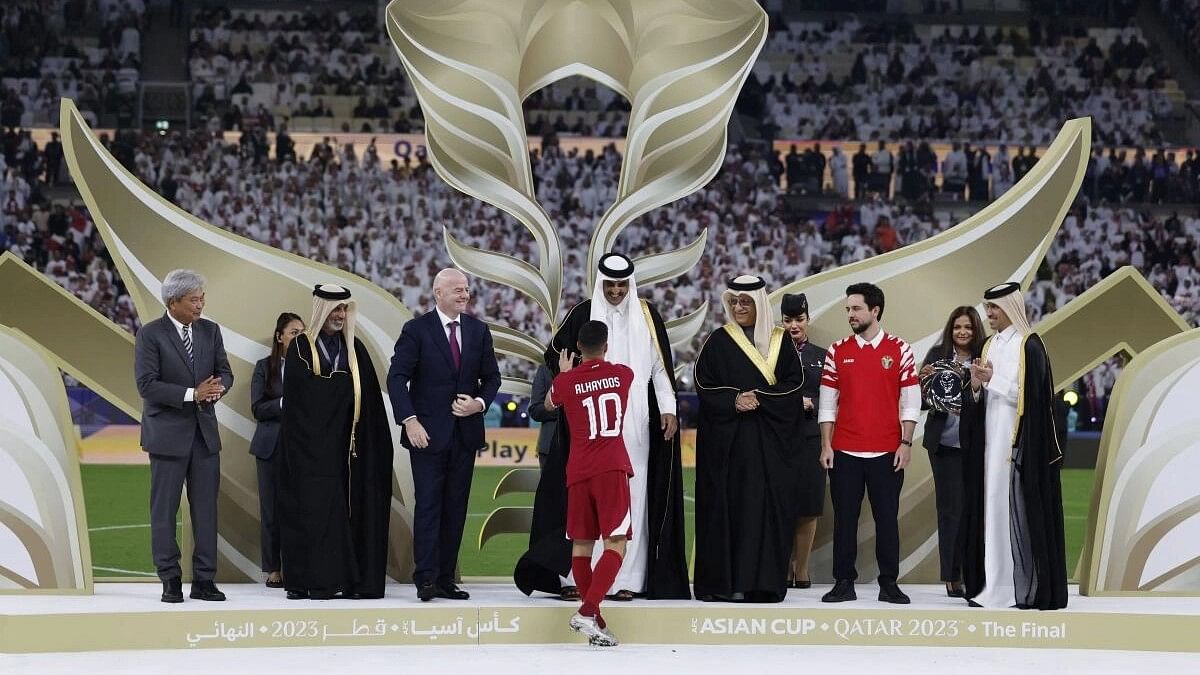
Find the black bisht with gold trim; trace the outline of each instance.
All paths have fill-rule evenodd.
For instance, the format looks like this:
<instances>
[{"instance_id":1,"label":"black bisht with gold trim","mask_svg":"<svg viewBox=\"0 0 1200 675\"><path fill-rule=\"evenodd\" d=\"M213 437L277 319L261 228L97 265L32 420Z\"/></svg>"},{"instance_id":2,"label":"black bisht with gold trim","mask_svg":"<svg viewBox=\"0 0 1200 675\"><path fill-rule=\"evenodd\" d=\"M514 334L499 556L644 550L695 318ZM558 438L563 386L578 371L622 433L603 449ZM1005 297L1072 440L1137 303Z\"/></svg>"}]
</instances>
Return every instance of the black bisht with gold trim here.
<instances>
[{"instance_id":1,"label":"black bisht with gold trim","mask_svg":"<svg viewBox=\"0 0 1200 675\"><path fill-rule=\"evenodd\" d=\"M354 381L350 372L319 373L318 357L303 334L291 343L285 359L283 419L277 449L280 454L278 507L284 584L288 590L306 591L318 596L338 594L366 598L383 598L387 564L389 521L391 505L393 449L389 423L376 373L368 350L358 338L354 339L359 378L361 408L357 425L353 424L355 401Z\"/></svg>"},{"instance_id":2,"label":"black bisht with gold trim","mask_svg":"<svg viewBox=\"0 0 1200 675\"><path fill-rule=\"evenodd\" d=\"M736 323L729 323L710 334L697 357L694 375L700 401L696 445L696 498L694 592L698 599L758 602L781 602L787 593L786 580L797 516L800 458L796 455L797 439L803 438L802 393L804 371L789 338L780 327L772 331L768 354L764 357ZM743 413L735 410L735 400L740 392L756 391L760 407Z\"/></svg>"}]
</instances>

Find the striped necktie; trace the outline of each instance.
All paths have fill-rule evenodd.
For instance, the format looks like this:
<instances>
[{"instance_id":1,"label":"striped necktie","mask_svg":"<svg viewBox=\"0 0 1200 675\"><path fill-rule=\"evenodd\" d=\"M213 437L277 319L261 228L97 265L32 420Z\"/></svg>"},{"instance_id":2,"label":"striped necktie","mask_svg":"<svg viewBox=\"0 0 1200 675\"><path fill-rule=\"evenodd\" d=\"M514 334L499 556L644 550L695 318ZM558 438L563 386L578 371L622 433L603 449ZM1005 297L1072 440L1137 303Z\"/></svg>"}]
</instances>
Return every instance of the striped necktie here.
<instances>
[{"instance_id":1,"label":"striped necktie","mask_svg":"<svg viewBox=\"0 0 1200 675\"><path fill-rule=\"evenodd\" d=\"M190 325L183 325L183 342L189 358L189 361L194 361L193 349L190 329Z\"/></svg>"}]
</instances>

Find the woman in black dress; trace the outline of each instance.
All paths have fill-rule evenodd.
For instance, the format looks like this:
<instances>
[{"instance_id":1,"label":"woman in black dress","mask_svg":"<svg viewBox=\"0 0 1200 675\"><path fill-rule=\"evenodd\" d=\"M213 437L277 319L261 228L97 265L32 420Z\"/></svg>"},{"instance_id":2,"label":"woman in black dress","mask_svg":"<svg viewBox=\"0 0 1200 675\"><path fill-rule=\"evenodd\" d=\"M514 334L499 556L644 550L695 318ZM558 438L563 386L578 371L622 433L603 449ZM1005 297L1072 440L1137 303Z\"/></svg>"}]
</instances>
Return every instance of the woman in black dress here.
<instances>
[{"instance_id":1,"label":"woman in black dress","mask_svg":"<svg viewBox=\"0 0 1200 675\"><path fill-rule=\"evenodd\" d=\"M805 294L786 294L782 301L783 327L788 331L792 346L800 359L804 371L803 398L803 431L796 458L798 477L796 501L798 519L794 537L793 549L789 578L789 587L805 589L812 585L808 565L819 518L822 514L825 499L826 473L819 463L820 447L820 431L816 416L821 376L827 351L808 341L807 330L809 323L808 303Z\"/></svg>"}]
</instances>

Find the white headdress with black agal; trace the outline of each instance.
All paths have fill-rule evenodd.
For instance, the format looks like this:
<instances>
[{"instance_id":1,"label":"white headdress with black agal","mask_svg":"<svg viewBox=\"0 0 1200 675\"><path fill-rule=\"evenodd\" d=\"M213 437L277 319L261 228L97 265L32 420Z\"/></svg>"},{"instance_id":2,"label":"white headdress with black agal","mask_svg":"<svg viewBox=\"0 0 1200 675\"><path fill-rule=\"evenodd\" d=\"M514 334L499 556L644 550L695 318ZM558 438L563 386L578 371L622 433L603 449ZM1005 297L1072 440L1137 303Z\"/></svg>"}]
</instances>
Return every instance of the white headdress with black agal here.
<instances>
[{"instance_id":1,"label":"white headdress with black agal","mask_svg":"<svg viewBox=\"0 0 1200 675\"><path fill-rule=\"evenodd\" d=\"M989 288L984 294L984 300L1000 307L1020 334L1026 335L1032 332L1027 316L1026 307L1020 285L1013 281Z\"/></svg>"},{"instance_id":2,"label":"white headdress with black agal","mask_svg":"<svg viewBox=\"0 0 1200 675\"><path fill-rule=\"evenodd\" d=\"M652 334L653 327L649 325L638 296L633 261L620 253L609 253L601 257L590 306L590 319L605 322L609 329L608 348L605 360L626 365L634 371L634 377L626 409L623 436L627 442L642 447L649 442L649 411L647 398L644 394L651 380L656 356ZM628 291L620 304L612 306L604 295L604 281L628 281ZM579 349L573 344L572 349Z\"/></svg>"},{"instance_id":3,"label":"white headdress with black agal","mask_svg":"<svg viewBox=\"0 0 1200 675\"><path fill-rule=\"evenodd\" d=\"M601 257L598 266L599 274L611 281L616 280L631 279L634 272L634 265L632 260L626 256L615 252L610 252Z\"/></svg>"},{"instance_id":4,"label":"white headdress with black agal","mask_svg":"<svg viewBox=\"0 0 1200 675\"><path fill-rule=\"evenodd\" d=\"M733 311L732 300L739 295L748 295L754 300L756 309L756 320L753 332L753 341L756 349L766 358L770 350L770 341L775 322L772 315L772 310L766 290L766 283L763 278L750 274L744 274L727 281L727 288L722 294L722 302L729 323L736 324Z\"/></svg>"},{"instance_id":5,"label":"white headdress with black agal","mask_svg":"<svg viewBox=\"0 0 1200 675\"><path fill-rule=\"evenodd\" d=\"M352 299L350 291L344 287L332 284L316 284L313 291L313 309L310 322L305 330L314 339L319 335L324 324L330 313L340 305L346 305L346 321L342 332L346 335L347 344L352 354L357 311L356 306L356 301Z\"/></svg>"},{"instance_id":6,"label":"white headdress with black agal","mask_svg":"<svg viewBox=\"0 0 1200 675\"><path fill-rule=\"evenodd\" d=\"M346 319L342 332L346 343L349 369L353 385L354 403L349 445L350 454L356 457L356 431L361 409L362 394L360 377L355 346L355 331L357 312L357 306L348 289L334 284L316 284L313 291L313 310L310 322L305 331L309 344L313 361L310 366L317 375L329 376L329 373L322 373L318 354L317 339L328 316L340 305L346 305Z\"/></svg>"}]
</instances>

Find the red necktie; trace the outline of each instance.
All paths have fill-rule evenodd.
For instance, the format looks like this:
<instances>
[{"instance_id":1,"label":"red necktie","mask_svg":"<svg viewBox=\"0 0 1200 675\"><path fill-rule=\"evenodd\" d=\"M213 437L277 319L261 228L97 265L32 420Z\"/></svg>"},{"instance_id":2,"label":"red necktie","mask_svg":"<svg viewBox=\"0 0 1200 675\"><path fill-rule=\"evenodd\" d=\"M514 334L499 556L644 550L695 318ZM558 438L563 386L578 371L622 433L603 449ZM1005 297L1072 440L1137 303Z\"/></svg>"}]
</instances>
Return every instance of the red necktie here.
<instances>
[{"instance_id":1,"label":"red necktie","mask_svg":"<svg viewBox=\"0 0 1200 675\"><path fill-rule=\"evenodd\" d=\"M457 337L457 331L458 321L453 321L449 323L449 343L453 364L456 370L460 369L461 355L459 343Z\"/></svg>"}]
</instances>

